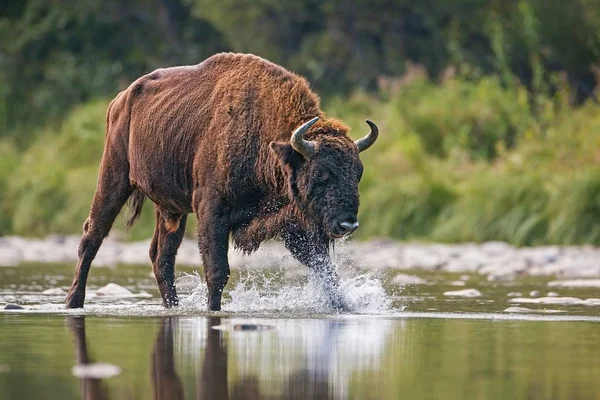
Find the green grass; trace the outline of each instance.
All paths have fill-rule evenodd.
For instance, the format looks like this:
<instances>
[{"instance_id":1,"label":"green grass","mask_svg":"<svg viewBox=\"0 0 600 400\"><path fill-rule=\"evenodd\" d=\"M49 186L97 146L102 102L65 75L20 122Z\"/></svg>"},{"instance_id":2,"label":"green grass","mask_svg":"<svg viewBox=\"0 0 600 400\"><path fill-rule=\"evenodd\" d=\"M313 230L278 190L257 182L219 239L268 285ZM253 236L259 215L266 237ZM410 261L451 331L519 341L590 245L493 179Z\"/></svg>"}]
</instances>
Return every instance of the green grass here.
<instances>
[{"instance_id":1,"label":"green grass","mask_svg":"<svg viewBox=\"0 0 600 400\"><path fill-rule=\"evenodd\" d=\"M357 138L367 133L366 117L376 121L381 131L379 142L361 156L366 168L361 185L360 238L387 236L399 239L431 240L449 242L503 240L517 245L556 244L600 244L600 165L600 110L591 102L575 108L569 104L566 88L551 96L538 95L533 103L525 89L517 84L502 85L499 76L488 76L475 80L449 78L436 85L419 76L402 82L396 89L375 96L361 93L329 100L324 107L328 114L345 121L353 128L352 137ZM104 139L104 121L108 99L100 99L76 108L60 126L46 128L21 154L8 140L0 141L0 234L38 236L54 233L79 233L93 196ZM154 222L152 206L148 203L138 224L129 232L124 232L122 219L116 223L113 235L127 239L150 237ZM191 219L187 232L193 236L195 222Z\"/></svg>"}]
</instances>

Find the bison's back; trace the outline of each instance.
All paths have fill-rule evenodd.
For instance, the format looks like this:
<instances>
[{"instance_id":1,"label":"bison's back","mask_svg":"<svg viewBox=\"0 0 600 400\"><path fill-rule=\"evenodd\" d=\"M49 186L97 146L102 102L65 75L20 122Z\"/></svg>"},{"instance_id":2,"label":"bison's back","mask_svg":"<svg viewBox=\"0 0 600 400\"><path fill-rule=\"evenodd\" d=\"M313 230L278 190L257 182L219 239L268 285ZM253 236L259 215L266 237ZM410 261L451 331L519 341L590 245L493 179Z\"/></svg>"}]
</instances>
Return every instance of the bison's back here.
<instances>
[{"instance_id":1,"label":"bison's back","mask_svg":"<svg viewBox=\"0 0 600 400\"><path fill-rule=\"evenodd\" d=\"M266 162L268 155L268 143L274 140L288 140L293 129L310 118L320 115L318 98L310 89L305 79L259 57L245 54L222 53L211 57L198 65L159 69L140 78L127 89L124 104L130 111L128 141L131 181L157 204L175 211L190 212L194 187L212 186L212 192L231 192L231 186L242 180L251 191L261 186L261 177L257 172L257 164ZM244 196L244 186L235 190L237 195Z\"/></svg>"}]
</instances>

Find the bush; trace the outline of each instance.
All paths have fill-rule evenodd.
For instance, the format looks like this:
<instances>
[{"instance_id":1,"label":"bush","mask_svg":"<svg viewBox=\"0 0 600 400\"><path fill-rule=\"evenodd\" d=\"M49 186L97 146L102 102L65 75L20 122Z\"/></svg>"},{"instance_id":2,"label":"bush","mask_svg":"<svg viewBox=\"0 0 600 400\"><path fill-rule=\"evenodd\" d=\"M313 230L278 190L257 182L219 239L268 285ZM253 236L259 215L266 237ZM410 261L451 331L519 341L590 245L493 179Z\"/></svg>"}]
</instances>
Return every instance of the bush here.
<instances>
[{"instance_id":1,"label":"bush","mask_svg":"<svg viewBox=\"0 0 600 400\"><path fill-rule=\"evenodd\" d=\"M504 240L517 245L529 245L547 243L600 244L600 230L595 223L600 214L600 114L596 105L591 103L574 109L559 92L554 98L540 98L535 117L527 102L523 89L517 85L503 87L495 77L486 77L476 80L450 78L436 86L418 77L402 81L398 91L377 95L356 92L348 98L338 97L326 102L324 108L330 115L343 120L355 129L352 136L356 139L368 133L365 117L376 121L381 131L379 142L361 155L366 170L360 185L361 198L359 238L386 235L400 239L438 240L446 242ZM79 233L87 215L96 184L98 167L104 143L104 122L108 100L97 100L76 108L60 126L48 128L36 135L37 139L21 156L9 141L0 142L1 234L42 235L53 233ZM140 221L126 234L120 221L115 224L113 235L136 240L151 236L154 224L153 208L150 202L145 207ZM195 219L191 216L187 230L189 237L195 233Z\"/></svg>"},{"instance_id":2,"label":"bush","mask_svg":"<svg viewBox=\"0 0 600 400\"><path fill-rule=\"evenodd\" d=\"M544 243L548 222L547 210L548 196L543 179L535 175L524 175L498 174L488 172L483 174L475 176L466 183L455 204L448 206L439 218L439 223L432 235L433 239L449 242L500 240L506 241L518 245L531 245Z\"/></svg>"}]
</instances>

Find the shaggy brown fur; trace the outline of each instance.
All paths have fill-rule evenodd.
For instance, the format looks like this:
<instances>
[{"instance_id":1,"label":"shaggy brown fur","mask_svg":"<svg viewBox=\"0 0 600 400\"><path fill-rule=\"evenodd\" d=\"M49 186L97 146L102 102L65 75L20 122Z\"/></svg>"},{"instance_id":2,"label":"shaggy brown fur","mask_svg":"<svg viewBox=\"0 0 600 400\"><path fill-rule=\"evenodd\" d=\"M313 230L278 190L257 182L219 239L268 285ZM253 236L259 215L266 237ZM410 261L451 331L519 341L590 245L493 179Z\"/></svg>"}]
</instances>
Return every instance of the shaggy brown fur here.
<instances>
[{"instance_id":1,"label":"shaggy brown fur","mask_svg":"<svg viewBox=\"0 0 600 400\"><path fill-rule=\"evenodd\" d=\"M90 265L103 239L108 233L116 216L129 197L133 212L129 225L138 217L146 196L156 204L156 227L149 254L165 307L178 304L174 286L174 267L175 255L184 234L187 214L193 212L198 216L198 241L204 264L209 293L209 310L220 310L221 293L228 279L227 247L230 233L236 246L247 252L255 251L262 241L278 236L282 237L293 255L309 267L323 271L330 279L333 274L328 257L329 240L340 236L340 221L355 221L358 208L358 185L362 172L358 148L347 134L348 128L339 121L325 118L319 107L319 98L310 89L305 79L254 55L223 53L211 57L198 65L160 69L138 79L111 102L107 115L106 142L96 191L79 249L79 259L73 284L67 298L67 307L83 307L86 281ZM317 143L315 154L309 158L303 156L290 145L290 136L295 129L315 116L321 118L304 137Z\"/></svg>"}]
</instances>

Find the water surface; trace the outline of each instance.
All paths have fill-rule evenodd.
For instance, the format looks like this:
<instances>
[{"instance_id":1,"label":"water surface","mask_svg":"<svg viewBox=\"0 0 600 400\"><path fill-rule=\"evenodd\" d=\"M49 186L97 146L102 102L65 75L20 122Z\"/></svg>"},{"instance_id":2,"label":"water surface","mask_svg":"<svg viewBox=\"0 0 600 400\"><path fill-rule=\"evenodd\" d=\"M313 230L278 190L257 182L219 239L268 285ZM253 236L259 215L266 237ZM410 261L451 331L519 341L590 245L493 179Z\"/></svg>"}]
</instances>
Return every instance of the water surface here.
<instances>
[{"instance_id":1,"label":"water surface","mask_svg":"<svg viewBox=\"0 0 600 400\"><path fill-rule=\"evenodd\" d=\"M544 399L600 399L600 343L598 307L575 305L539 305L511 303L511 296L518 291L526 298L533 289L545 296L549 290L544 279L502 283L485 281L476 276L418 273L428 284L400 288L390 282L397 272L348 270L342 276L343 289L357 310L353 315L336 315L319 303L319 296L302 271L234 271L225 299L224 312L210 315L203 311L205 303L202 287L182 295L184 306L168 312L161 308L155 284L147 266L122 266L115 269L97 268L91 270L89 286L92 291L112 281L138 294L143 290L152 296L117 299L91 297L84 311L67 311L62 308L63 295L41 295L42 290L69 287L72 265L27 265L0 268L0 302L16 302L27 310L0 312L0 399L69 399L73 398L126 399L330 399L396 399L405 398L450 399L479 398ZM583 298L600 297L595 289L554 289L558 295ZM477 288L483 296L475 298L447 297L444 291ZM519 315L503 312L509 306L529 307L533 312ZM178 272L194 274L194 269L182 267Z\"/></svg>"}]
</instances>

